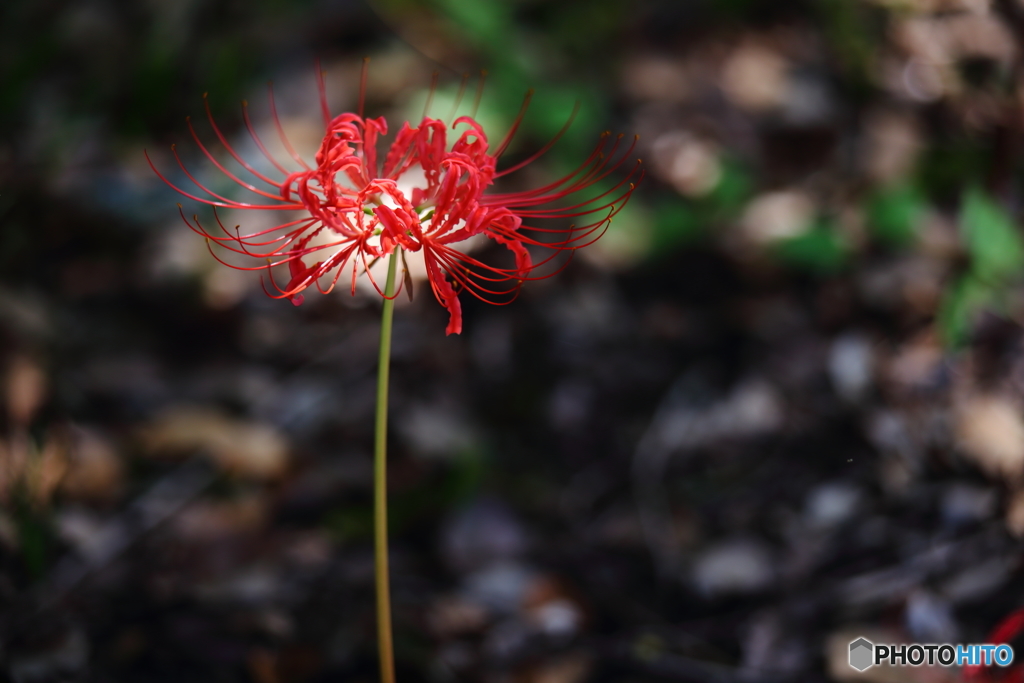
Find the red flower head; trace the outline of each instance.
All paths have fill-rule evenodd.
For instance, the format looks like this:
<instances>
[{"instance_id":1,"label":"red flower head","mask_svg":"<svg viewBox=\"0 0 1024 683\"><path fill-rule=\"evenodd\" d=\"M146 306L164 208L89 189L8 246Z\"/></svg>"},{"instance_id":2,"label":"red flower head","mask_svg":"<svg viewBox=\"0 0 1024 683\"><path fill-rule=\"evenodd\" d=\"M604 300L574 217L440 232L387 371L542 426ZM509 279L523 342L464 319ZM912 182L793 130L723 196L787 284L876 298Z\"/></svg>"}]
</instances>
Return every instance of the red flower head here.
<instances>
[{"instance_id":1,"label":"red flower head","mask_svg":"<svg viewBox=\"0 0 1024 683\"><path fill-rule=\"evenodd\" d=\"M189 120L189 131L202 152L222 174L260 199L250 202L237 201L210 190L186 169L173 145L172 150L183 173L199 189L197 195L180 188L149 163L163 181L187 198L212 206L220 232L207 231L195 216L185 222L196 232L232 252L261 260L259 265L239 266L220 261L234 268L267 271L276 298L287 298L297 305L303 301L302 291L313 285L326 294L346 274L354 292L357 275L364 272L383 297L369 270L374 261L400 251L421 254L433 295L451 313L446 333L460 333L462 324L458 294L464 290L482 300L503 305L514 299L521 282L551 275L534 276L535 270L563 252L585 246L599 238L630 196L641 175L638 165L608 191L558 208L550 204L588 189L614 172L630 154L633 146L619 154L620 136L612 142L606 132L593 152L572 174L531 191L485 194L497 178L519 169L546 153L571 124L537 153L515 166L497 172L497 162L518 128L529 101L529 94L508 135L491 154L487 135L477 121L466 115L450 124L425 116L416 127L404 122L386 153L379 156L376 142L389 131L385 119L363 117L366 71L364 62L358 112L331 117L320 70L317 79L325 134L311 167L296 152L285 135L270 91L270 112L282 144L301 170L290 171L271 155L254 130L243 102L243 119L258 149L284 178L276 180L264 174L237 154L216 124L203 95L210 126L229 155L264 188L232 174L203 144ZM216 212L217 207L247 210L301 212L301 217L247 235L225 227ZM492 266L468 255L459 246L479 234L509 249L515 261L512 267ZM577 219L580 223L558 228L543 228L533 224L544 218ZM535 264L527 247L552 249L552 254ZM280 286L274 278L273 267L288 266L290 279Z\"/></svg>"}]
</instances>

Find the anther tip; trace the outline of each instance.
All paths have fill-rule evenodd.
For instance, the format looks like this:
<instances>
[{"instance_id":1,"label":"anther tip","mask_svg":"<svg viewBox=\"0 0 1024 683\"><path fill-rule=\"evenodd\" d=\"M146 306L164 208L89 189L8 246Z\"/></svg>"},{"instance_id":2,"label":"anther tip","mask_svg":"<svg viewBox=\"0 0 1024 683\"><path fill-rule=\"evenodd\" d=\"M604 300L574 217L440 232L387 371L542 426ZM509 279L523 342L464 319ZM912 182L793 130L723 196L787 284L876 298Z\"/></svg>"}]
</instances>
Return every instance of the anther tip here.
<instances>
[{"instance_id":1,"label":"anther tip","mask_svg":"<svg viewBox=\"0 0 1024 683\"><path fill-rule=\"evenodd\" d=\"M172 143L170 147L173 152L176 148L176 143Z\"/></svg>"},{"instance_id":2,"label":"anther tip","mask_svg":"<svg viewBox=\"0 0 1024 683\"><path fill-rule=\"evenodd\" d=\"M177 203L177 205L179 208L183 208L181 203Z\"/></svg>"},{"instance_id":3,"label":"anther tip","mask_svg":"<svg viewBox=\"0 0 1024 683\"><path fill-rule=\"evenodd\" d=\"M205 99L209 98L208 97L208 92L204 92L202 96Z\"/></svg>"},{"instance_id":4,"label":"anther tip","mask_svg":"<svg viewBox=\"0 0 1024 683\"><path fill-rule=\"evenodd\" d=\"M244 99L242 101L242 105L243 107L247 107L248 105L248 101Z\"/></svg>"},{"instance_id":5,"label":"anther tip","mask_svg":"<svg viewBox=\"0 0 1024 683\"><path fill-rule=\"evenodd\" d=\"M364 64L368 64L369 63L371 59L370 56L364 56L363 58L363 62Z\"/></svg>"}]
</instances>

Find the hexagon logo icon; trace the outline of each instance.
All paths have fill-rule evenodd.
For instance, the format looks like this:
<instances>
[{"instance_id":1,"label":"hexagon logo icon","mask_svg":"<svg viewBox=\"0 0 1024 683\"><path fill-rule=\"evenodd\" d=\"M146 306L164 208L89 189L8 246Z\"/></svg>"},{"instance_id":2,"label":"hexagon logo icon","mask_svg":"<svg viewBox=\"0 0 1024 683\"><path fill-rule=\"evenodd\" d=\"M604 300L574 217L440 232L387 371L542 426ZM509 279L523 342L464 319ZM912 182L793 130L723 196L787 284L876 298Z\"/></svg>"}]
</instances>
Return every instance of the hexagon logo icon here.
<instances>
[{"instance_id":1,"label":"hexagon logo icon","mask_svg":"<svg viewBox=\"0 0 1024 683\"><path fill-rule=\"evenodd\" d=\"M873 665L873 643L862 637L850 643L849 648L849 662L850 666L859 671L864 671Z\"/></svg>"}]
</instances>

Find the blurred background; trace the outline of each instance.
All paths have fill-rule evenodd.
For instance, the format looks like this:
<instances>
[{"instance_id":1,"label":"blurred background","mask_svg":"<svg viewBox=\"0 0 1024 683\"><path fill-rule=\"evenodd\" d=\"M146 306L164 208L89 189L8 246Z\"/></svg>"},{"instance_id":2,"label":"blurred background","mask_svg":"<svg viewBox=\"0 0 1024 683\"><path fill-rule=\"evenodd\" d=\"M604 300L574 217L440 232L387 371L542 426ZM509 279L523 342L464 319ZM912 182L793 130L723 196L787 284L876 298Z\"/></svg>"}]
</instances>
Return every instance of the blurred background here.
<instances>
[{"instance_id":1,"label":"blurred background","mask_svg":"<svg viewBox=\"0 0 1024 683\"><path fill-rule=\"evenodd\" d=\"M304 151L320 140L313 62L321 58L334 113L355 107L362 56L372 57L366 111L397 123L422 111L433 71L438 71L437 112L451 108L462 74L489 71L479 116L494 140L503 137L529 87L537 93L506 163L524 159L550 139L579 101L575 125L551 153L515 175L526 186L549 183L585 158L603 130L636 134L648 176L606 236L556 277L527 285L514 305L494 308L464 296L465 332L445 337L446 313L424 287L396 313L391 409L392 568L400 680L536 683L847 680L846 647L858 635L880 642L978 642L1024 602L1021 537L1024 533L1024 249L1019 224L1024 136L1024 2L977 0L562 0L208 0L5 0L0 11L0 654L3 681L303 682L376 680L371 549L371 432L379 302L359 294L308 295L300 308L265 297L257 275L220 267L176 212L177 196L145 164L144 148L171 179L184 181L169 150L173 142L199 178L224 182L189 138L186 114L215 154L223 153L203 114L203 92L226 137L253 159L238 102L248 99L255 128L271 139L265 82L274 80L283 125ZM860 678L881 682L962 680L957 670L873 668Z\"/></svg>"}]
</instances>

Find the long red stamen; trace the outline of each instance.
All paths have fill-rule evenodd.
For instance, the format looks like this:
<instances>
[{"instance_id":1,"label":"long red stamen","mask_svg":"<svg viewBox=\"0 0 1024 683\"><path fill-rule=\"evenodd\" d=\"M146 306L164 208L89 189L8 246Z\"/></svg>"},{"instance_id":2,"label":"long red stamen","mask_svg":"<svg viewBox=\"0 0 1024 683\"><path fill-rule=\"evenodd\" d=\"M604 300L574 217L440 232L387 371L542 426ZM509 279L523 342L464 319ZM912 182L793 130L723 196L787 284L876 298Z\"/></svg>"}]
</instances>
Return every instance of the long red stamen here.
<instances>
[{"instance_id":1,"label":"long red stamen","mask_svg":"<svg viewBox=\"0 0 1024 683\"><path fill-rule=\"evenodd\" d=\"M205 92L203 96L205 110L210 124L221 143L233 158L248 171L261 180L279 189L280 189L280 184L261 173L254 168L238 155L226 139L217 125L212 115L207 94Z\"/></svg>"},{"instance_id":2,"label":"long red stamen","mask_svg":"<svg viewBox=\"0 0 1024 683\"><path fill-rule=\"evenodd\" d=\"M587 206L608 195L615 192L624 185L628 183L632 175L637 170L635 167L633 172L614 186L602 193L581 203L572 206L553 209L548 211L538 210L527 210L517 211L517 215L535 217L570 217L588 214L602 209L620 200L614 200L610 203L602 206L592 207L588 210L574 213L568 213L579 208Z\"/></svg>"},{"instance_id":3,"label":"long red stamen","mask_svg":"<svg viewBox=\"0 0 1024 683\"><path fill-rule=\"evenodd\" d=\"M196 201L210 205L228 208L255 209L278 210L293 210L302 208L302 204L268 205L256 205L230 201L218 202L196 196L179 188L164 176L153 164L146 151L144 151L144 155L151 168L162 181L180 194ZM181 165L180 159L178 159L179 165Z\"/></svg>"},{"instance_id":4,"label":"long red stamen","mask_svg":"<svg viewBox=\"0 0 1024 683\"><path fill-rule=\"evenodd\" d=\"M264 145L255 131L248 114L248 102L243 99L242 104L243 118L246 126L250 134L258 148L267 160L273 165L282 173L288 175L289 171L272 156Z\"/></svg>"},{"instance_id":5,"label":"long red stamen","mask_svg":"<svg viewBox=\"0 0 1024 683\"><path fill-rule=\"evenodd\" d=\"M432 75L431 82L421 119L426 119L434 97L438 82L439 76L439 71L434 71Z\"/></svg>"},{"instance_id":6,"label":"long red stamen","mask_svg":"<svg viewBox=\"0 0 1024 683\"><path fill-rule=\"evenodd\" d=\"M606 133L601 135L601 140L585 161L574 171L561 179L547 185L528 191L487 195L481 197L481 203L487 205L506 205L511 201L518 199L530 198L540 196L557 188L586 169L600 156L605 139L610 133Z\"/></svg>"},{"instance_id":7,"label":"long red stamen","mask_svg":"<svg viewBox=\"0 0 1024 683\"><path fill-rule=\"evenodd\" d=\"M325 129L329 126L331 120L330 111L327 100L326 94L325 81L324 82L325 72L321 68L319 58L315 59L315 69L317 77L317 86L322 115Z\"/></svg>"},{"instance_id":8,"label":"long red stamen","mask_svg":"<svg viewBox=\"0 0 1024 683\"><path fill-rule=\"evenodd\" d=\"M514 136L522 122L531 101L534 91L531 89L527 91L520 109L515 118L513 124L500 145L492 156L499 158L511 142Z\"/></svg>"},{"instance_id":9,"label":"long red stamen","mask_svg":"<svg viewBox=\"0 0 1024 683\"><path fill-rule=\"evenodd\" d=\"M280 139L290 156L306 170L311 170L294 149L285 134L281 123L277 113L275 100L273 92L273 86L272 82L268 82L268 90L271 115Z\"/></svg>"},{"instance_id":10,"label":"long red stamen","mask_svg":"<svg viewBox=\"0 0 1024 683\"><path fill-rule=\"evenodd\" d=\"M445 120L449 123L449 127L457 112L459 106L464 96L469 77L469 73L464 73L462 76L459 88L451 110Z\"/></svg>"},{"instance_id":11,"label":"long red stamen","mask_svg":"<svg viewBox=\"0 0 1024 683\"><path fill-rule=\"evenodd\" d=\"M191 117L186 117L187 126L193 138L197 145L206 157L223 173L234 182L244 188L261 196L277 200L281 200L280 195L271 194L241 180L222 165L209 151L199 138L191 122Z\"/></svg>"},{"instance_id":12,"label":"long red stamen","mask_svg":"<svg viewBox=\"0 0 1024 683\"><path fill-rule=\"evenodd\" d=\"M459 282L470 291L476 291L489 294L504 295L513 290L518 290L518 285L508 290L494 290L488 289L474 282L472 278L477 276L469 268L463 265L460 261L464 259L480 265L480 262L443 245L435 245L428 250L444 265L449 274L455 277L459 273ZM509 281L513 278L498 279L494 282ZM453 255L458 253L458 259Z\"/></svg>"},{"instance_id":13,"label":"long red stamen","mask_svg":"<svg viewBox=\"0 0 1024 683\"><path fill-rule=\"evenodd\" d=\"M513 302L518 296L521 288L517 286L505 291L497 292L492 292L488 290L482 289L471 280L467 275L467 271L463 271L454 266L451 270L444 270L459 286L461 291L467 292L475 298L485 303L493 305L507 305ZM509 297L507 301L500 300L486 296L488 293L496 297L505 296Z\"/></svg>"},{"instance_id":14,"label":"long red stamen","mask_svg":"<svg viewBox=\"0 0 1024 683\"><path fill-rule=\"evenodd\" d=\"M368 73L368 68L370 61L370 57L363 57L363 60L361 70L359 92L357 115L361 120L364 116L364 112L366 92L366 88Z\"/></svg>"},{"instance_id":15,"label":"long red stamen","mask_svg":"<svg viewBox=\"0 0 1024 683\"><path fill-rule=\"evenodd\" d=\"M234 237L228 238L218 237L210 234L201 224L197 216L193 216L196 226L193 230L210 240L214 241L227 250L246 255L264 258L280 255L283 250L298 239L305 228L291 232L280 238L287 241L275 249L261 254L249 251L246 247L261 246L260 244L247 243L243 238L235 239ZM236 242L241 247L241 251L230 246L229 242ZM225 233L230 234L217 217L217 222ZM317 248L327 248L334 245L323 245ZM310 238L322 229L322 227L313 233ZM287 254L294 255L293 251L288 251ZM191 227L193 226L186 219L186 223ZM334 244L344 243L340 241Z\"/></svg>"},{"instance_id":16,"label":"long red stamen","mask_svg":"<svg viewBox=\"0 0 1024 683\"><path fill-rule=\"evenodd\" d=\"M561 138L568 130L579 112L580 102L576 101L572 111L567 121L555 136L537 152L521 162L513 166L495 174L496 178L506 175L522 168L538 159L548 152Z\"/></svg>"},{"instance_id":17,"label":"long red stamen","mask_svg":"<svg viewBox=\"0 0 1024 683\"><path fill-rule=\"evenodd\" d=\"M175 145L172 145L171 149L176 161L181 169L190 180L198 187L211 196L235 206L244 206L244 203L237 202L212 191L197 180L186 168L177 152ZM272 198L280 200L281 199L271 196Z\"/></svg>"},{"instance_id":18,"label":"long red stamen","mask_svg":"<svg viewBox=\"0 0 1024 683\"><path fill-rule=\"evenodd\" d=\"M487 70L481 70L473 106L471 111L470 118L476 118L482 98L485 84L488 73Z\"/></svg>"}]
</instances>

